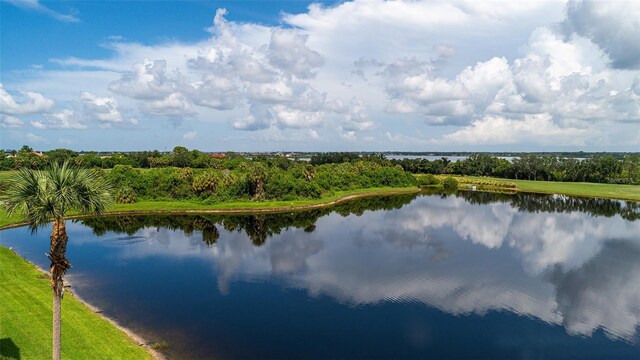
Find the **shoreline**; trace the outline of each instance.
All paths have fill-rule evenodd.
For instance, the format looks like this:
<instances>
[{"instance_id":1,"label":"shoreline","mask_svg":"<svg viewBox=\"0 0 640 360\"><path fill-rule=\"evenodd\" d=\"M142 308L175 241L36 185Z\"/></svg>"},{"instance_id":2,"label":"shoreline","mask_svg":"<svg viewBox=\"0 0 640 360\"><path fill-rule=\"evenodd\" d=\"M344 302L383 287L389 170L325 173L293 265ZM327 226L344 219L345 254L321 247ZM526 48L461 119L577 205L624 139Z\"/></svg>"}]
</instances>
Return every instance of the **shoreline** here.
<instances>
[{"instance_id":1,"label":"shoreline","mask_svg":"<svg viewBox=\"0 0 640 360\"><path fill-rule=\"evenodd\" d=\"M477 191L501 191L530 193L550 195L562 195L575 197L640 202L640 185L598 183L580 182L566 182L514 179L499 178L493 177L471 176L452 175L450 176L459 181L459 190L464 190L467 186L474 185L478 187ZM449 175L435 175L437 178L442 179ZM415 176L419 179L428 174L418 174ZM506 184L515 185L515 187L507 186L502 186L499 184ZM496 184L487 184L487 182L492 182Z\"/></svg>"},{"instance_id":2,"label":"shoreline","mask_svg":"<svg viewBox=\"0 0 640 360\"><path fill-rule=\"evenodd\" d=\"M301 211L332 206L350 200L367 197L418 193L422 190L418 187L408 187L406 188L396 188L385 190L366 191L366 189L360 190L365 192L344 195L332 200L317 203L296 205L261 207L252 208L248 207L228 208L176 209L167 210L163 209L146 209L116 210L104 212L98 216L136 215L157 214L191 214L195 213L210 214L242 214L265 213L277 213L295 211ZM0 231L27 225L27 222L18 222L0 226ZM97 216L95 215L73 215L66 217L66 220L82 219L83 218ZM159 201L156 203L161 204L166 202Z\"/></svg>"},{"instance_id":3,"label":"shoreline","mask_svg":"<svg viewBox=\"0 0 640 360\"><path fill-rule=\"evenodd\" d=\"M154 360L166 360L166 357L157 350L152 348L150 342L126 327L120 324L114 319L105 315L101 309L89 303L75 292L73 289L73 281L68 278L64 278L64 291L67 293L90 311L101 319L104 320L112 326L126 335L134 344L143 348ZM8 250L21 260L31 266L49 279L50 277L50 273L39 266L26 259L12 248L0 245Z\"/></svg>"},{"instance_id":4,"label":"shoreline","mask_svg":"<svg viewBox=\"0 0 640 360\"><path fill-rule=\"evenodd\" d=\"M96 315L127 335L131 340L139 346L144 348L155 360L166 360L166 357L157 350L152 348L151 343L130 329L120 324L114 319L105 315L101 309L89 303L83 298L76 293L73 289L73 283L70 279L65 279L66 284L64 287L66 292L67 292ZM25 259L23 257L16 253L20 258L35 266L40 271L49 276L50 273Z\"/></svg>"},{"instance_id":5,"label":"shoreline","mask_svg":"<svg viewBox=\"0 0 640 360\"><path fill-rule=\"evenodd\" d=\"M284 205L287 201L273 201L283 204L260 207L260 202L249 202L251 201L222 203L209 206L202 204L177 200L145 200L131 204L116 204L116 210L104 212L98 216L170 214L243 214L266 213L278 213L294 211L301 211L332 206L347 201L359 198L403 194L418 193L424 189L421 187L408 187L404 188L390 188L358 189L337 198L328 197L324 202L319 198L315 204L312 199L297 200L291 201L291 205ZM459 180L467 180L460 183L459 191L468 190L463 186L470 185L477 185L473 182L488 180L509 183L516 183L517 187L511 188L485 186L480 183L477 191L484 192L517 192L550 195L562 195L575 197L640 202L640 198L628 197L621 195L613 195L601 193L593 194L559 188L546 189L539 186L555 185L559 184L563 187L570 186L566 184L595 187L609 184L589 183L564 183L527 180L519 180L496 178L452 176ZM27 222L11 222L0 226L0 231L27 225ZM72 215L65 218L69 220L80 219L97 215ZM175 204L188 205L184 208L166 209L159 208L166 205L170 207ZM142 206L152 204L152 209L125 209L129 207ZM618 185L622 186L637 186L635 185ZM531 189L532 185L537 187ZM638 187L640 195L640 185Z\"/></svg>"}]
</instances>

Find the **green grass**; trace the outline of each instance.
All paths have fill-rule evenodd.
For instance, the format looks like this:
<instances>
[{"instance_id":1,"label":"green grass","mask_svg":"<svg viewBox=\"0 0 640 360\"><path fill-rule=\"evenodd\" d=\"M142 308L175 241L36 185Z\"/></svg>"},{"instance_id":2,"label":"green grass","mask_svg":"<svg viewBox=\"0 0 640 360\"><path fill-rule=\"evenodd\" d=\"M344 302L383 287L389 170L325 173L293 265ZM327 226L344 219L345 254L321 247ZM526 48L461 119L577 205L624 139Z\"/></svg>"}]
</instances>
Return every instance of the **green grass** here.
<instances>
[{"instance_id":1,"label":"green grass","mask_svg":"<svg viewBox=\"0 0 640 360\"><path fill-rule=\"evenodd\" d=\"M13 224L20 223L22 220L21 216L17 214L13 214L10 216L7 214L3 206L0 205L0 228L7 225Z\"/></svg>"},{"instance_id":2,"label":"green grass","mask_svg":"<svg viewBox=\"0 0 640 360\"><path fill-rule=\"evenodd\" d=\"M51 358L52 316L52 292L47 277L33 266L8 249L0 246L0 358L45 359ZM93 312L70 294L66 293L62 302L62 359L152 359L151 355L143 348L135 344L127 335Z\"/></svg>"},{"instance_id":3,"label":"green grass","mask_svg":"<svg viewBox=\"0 0 640 360\"><path fill-rule=\"evenodd\" d=\"M640 185L601 184L597 183L569 182L540 181L505 179L489 177L459 176L453 176L459 179L501 181L516 183L518 191L551 194L560 194L584 197L590 197L605 198L627 200L640 201Z\"/></svg>"},{"instance_id":4,"label":"green grass","mask_svg":"<svg viewBox=\"0 0 640 360\"><path fill-rule=\"evenodd\" d=\"M361 189L335 192L331 195L315 199L308 199L285 201L243 201L229 202L207 205L196 201L180 200L143 200L130 204L114 204L107 213L113 213L126 212L137 213L195 211L227 211L240 212L244 211L248 212L257 211L285 211L298 209L302 209L312 206L320 206L329 205L343 198L353 196L357 197L401 193L418 192L418 187L403 187L399 188L377 188ZM10 217L8 217L4 209L0 208L0 228L21 222L20 216L15 214Z\"/></svg>"}]
</instances>

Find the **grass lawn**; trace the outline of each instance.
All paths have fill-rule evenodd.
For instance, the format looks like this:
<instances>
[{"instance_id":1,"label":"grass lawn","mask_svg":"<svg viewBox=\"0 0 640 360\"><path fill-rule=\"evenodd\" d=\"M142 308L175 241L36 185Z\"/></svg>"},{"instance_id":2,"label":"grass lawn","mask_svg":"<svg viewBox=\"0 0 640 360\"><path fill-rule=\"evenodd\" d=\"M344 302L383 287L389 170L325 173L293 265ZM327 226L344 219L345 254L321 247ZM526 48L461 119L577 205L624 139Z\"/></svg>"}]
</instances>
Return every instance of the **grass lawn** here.
<instances>
[{"instance_id":1,"label":"grass lawn","mask_svg":"<svg viewBox=\"0 0 640 360\"><path fill-rule=\"evenodd\" d=\"M316 199L309 199L285 201L247 201L229 202L207 205L201 203L196 201L180 200L141 200L132 204L114 204L107 213L114 213L126 212L135 213L168 212L205 212L209 211L214 212L221 212L225 211L234 212L271 211L275 212L280 211L288 211L310 207L331 205L338 201L353 197L419 192L418 187L403 187L401 188L375 188L344 191L338 191L331 195ZM0 228L8 225L15 224L20 222L20 216L14 214L9 218L4 210L1 206L0 208Z\"/></svg>"},{"instance_id":2,"label":"grass lawn","mask_svg":"<svg viewBox=\"0 0 640 360\"><path fill-rule=\"evenodd\" d=\"M506 179L487 177L461 176L453 176L456 178L502 181L516 183L518 191L553 194L560 194L587 197L593 197L640 201L640 185L630 185L608 184L594 183L572 182L562 182L544 181L522 180Z\"/></svg>"},{"instance_id":3,"label":"grass lawn","mask_svg":"<svg viewBox=\"0 0 640 360\"><path fill-rule=\"evenodd\" d=\"M0 359L51 359L52 337L52 292L49 281L40 271L7 248L0 246ZM62 302L62 359L152 359L151 355L143 348L134 343L127 335L93 312L70 294L66 292Z\"/></svg>"}]
</instances>

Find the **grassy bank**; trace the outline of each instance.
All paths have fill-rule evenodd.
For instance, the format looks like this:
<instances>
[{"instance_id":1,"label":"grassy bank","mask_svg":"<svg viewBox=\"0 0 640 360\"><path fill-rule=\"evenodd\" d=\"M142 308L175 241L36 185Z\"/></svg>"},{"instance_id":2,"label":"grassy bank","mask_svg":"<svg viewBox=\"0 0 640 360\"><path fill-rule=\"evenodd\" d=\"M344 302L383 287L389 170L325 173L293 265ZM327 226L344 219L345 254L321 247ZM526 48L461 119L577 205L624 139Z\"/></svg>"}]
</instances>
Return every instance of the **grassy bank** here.
<instances>
[{"instance_id":1,"label":"grassy bank","mask_svg":"<svg viewBox=\"0 0 640 360\"><path fill-rule=\"evenodd\" d=\"M339 202L359 197L417 192L420 190L416 187L405 187L403 188L374 188L335 192L334 194L317 199L307 199L287 201L247 201L229 202L207 205L197 201L179 200L168 200L164 201L152 200L143 200L130 204L114 204L107 213L142 213L165 212L234 212L272 212L298 210L332 205ZM20 223L20 217L16 215L9 216L0 208L0 229Z\"/></svg>"},{"instance_id":2,"label":"grassy bank","mask_svg":"<svg viewBox=\"0 0 640 360\"><path fill-rule=\"evenodd\" d=\"M51 357L52 317L52 295L49 281L43 273L8 249L0 246L0 359L47 359ZM135 343L123 332L110 323L93 312L68 292L62 302L62 359L152 359L151 355L143 348Z\"/></svg>"},{"instance_id":3,"label":"grassy bank","mask_svg":"<svg viewBox=\"0 0 640 360\"><path fill-rule=\"evenodd\" d=\"M517 191L538 193L555 194L561 194L575 196L640 201L640 185L634 185L605 184L597 183L567 182L540 181L506 179L487 177L461 176L454 176L454 178L463 180L467 184L471 184L475 181L492 181L510 183L514 183Z\"/></svg>"}]
</instances>

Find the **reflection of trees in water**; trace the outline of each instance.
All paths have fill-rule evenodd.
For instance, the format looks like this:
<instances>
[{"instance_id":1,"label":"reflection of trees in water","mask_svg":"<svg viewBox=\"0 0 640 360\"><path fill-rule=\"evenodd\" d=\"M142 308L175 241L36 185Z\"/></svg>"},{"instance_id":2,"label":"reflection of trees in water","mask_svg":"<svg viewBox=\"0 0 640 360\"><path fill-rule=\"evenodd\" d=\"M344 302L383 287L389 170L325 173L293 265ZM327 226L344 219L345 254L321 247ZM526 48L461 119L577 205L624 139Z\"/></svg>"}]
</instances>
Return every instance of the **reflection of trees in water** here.
<instances>
[{"instance_id":1,"label":"reflection of trees in water","mask_svg":"<svg viewBox=\"0 0 640 360\"><path fill-rule=\"evenodd\" d=\"M210 245L214 244L220 236L216 223L228 231L245 232L256 246L264 244L268 238L281 233L282 229L299 228L307 232L313 232L318 219L333 212L346 216L353 215L360 216L366 211L399 209L416 198L416 194L371 197L356 199L331 207L283 213L232 215L212 214L182 215L152 215L106 216L80 220L83 224L91 228L96 235L102 235L109 231L132 235L142 228L153 227L180 230L189 236L195 231L202 232L204 242ZM463 198L471 204L507 203L521 211L528 212L582 212L597 216L609 217L619 215L626 220L631 221L640 220L640 203L625 201L591 198L585 198L524 193L508 194L472 191L458 191L454 196ZM451 196L429 188L421 193L428 195L440 195L444 197Z\"/></svg>"},{"instance_id":2,"label":"reflection of trees in water","mask_svg":"<svg viewBox=\"0 0 640 360\"><path fill-rule=\"evenodd\" d=\"M630 221L640 220L640 203L638 202L593 198L572 197L560 195L550 195L526 193L517 193L512 195L488 192L466 191L458 191L455 196L463 198L471 204L476 204L507 203L519 210L525 212L560 212L564 213L575 212L581 212L596 216L601 216L610 217L618 215L624 219Z\"/></svg>"},{"instance_id":3,"label":"reflection of trees in water","mask_svg":"<svg viewBox=\"0 0 640 360\"><path fill-rule=\"evenodd\" d=\"M204 228L203 227L202 234L203 240L207 245L211 245L215 244L218 239L220 235L218 229L213 225L211 225Z\"/></svg>"},{"instance_id":4,"label":"reflection of trees in water","mask_svg":"<svg viewBox=\"0 0 640 360\"><path fill-rule=\"evenodd\" d=\"M91 228L96 235L102 235L109 231L131 235L144 228L152 227L183 231L186 235L190 235L195 231L202 232L203 242L209 245L215 244L220 235L216 225L220 225L228 232L245 232L255 246L259 246L264 244L268 238L281 233L281 231L290 228L299 228L307 232L313 232L316 227L315 223L320 218L334 212L346 217L352 214L359 216L368 211L398 209L413 200L417 196L414 194L372 197L356 199L331 207L284 213L230 215L212 214L177 215L173 214L158 215L105 216L79 220L82 224Z\"/></svg>"},{"instance_id":5,"label":"reflection of trees in water","mask_svg":"<svg viewBox=\"0 0 640 360\"><path fill-rule=\"evenodd\" d=\"M80 220L83 224L90 227L96 235L102 235L109 231L132 235L142 228L152 227L183 231L187 236L196 231L202 232L203 240L208 245L214 244L220 236L217 225L221 225L227 231L245 232L256 246L264 244L268 238L281 233L282 229L299 228L307 232L313 232L318 219L333 212L346 216L353 215L360 216L366 211L399 209L417 197L414 193L398 195L371 197L356 199L331 207L284 213L230 215L214 214L180 215L152 215L106 216ZM523 212L582 212L597 216L609 217L619 215L626 220L631 221L640 220L640 203L634 202L603 199L545 195L528 193L506 194L472 191L458 191L454 196L463 198L471 204L507 203ZM421 194L432 195L438 194L444 197L450 196L429 188Z\"/></svg>"}]
</instances>

